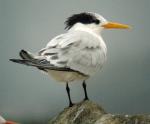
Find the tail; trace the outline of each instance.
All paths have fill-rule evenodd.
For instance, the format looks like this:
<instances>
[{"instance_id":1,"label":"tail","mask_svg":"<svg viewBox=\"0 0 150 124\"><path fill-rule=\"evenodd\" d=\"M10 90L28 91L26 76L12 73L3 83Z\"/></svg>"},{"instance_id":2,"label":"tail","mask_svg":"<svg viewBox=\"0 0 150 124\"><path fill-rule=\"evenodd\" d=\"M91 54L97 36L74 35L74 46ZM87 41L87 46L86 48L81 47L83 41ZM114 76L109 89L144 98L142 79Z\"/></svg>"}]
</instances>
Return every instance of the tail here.
<instances>
[{"instance_id":1,"label":"tail","mask_svg":"<svg viewBox=\"0 0 150 124\"><path fill-rule=\"evenodd\" d=\"M30 61L32 60L27 60L15 59L10 59L10 61L17 63L26 65L30 66L34 66L34 64Z\"/></svg>"},{"instance_id":2,"label":"tail","mask_svg":"<svg viewBox=\"0 0 150 124\"><path fill-rule=\"evenodd\" d=\"M32 54L24 50L21 50L19 54L22 59L10 59L10 61L17 63L26 65L30 66L34 66L35 64L34 65L32 61L35 61L36 60Z\"/></svg>"},{"instance_id":3,"label":"tail","mask_svg":"<svg viewBox=\"0 0 150 124\"><path fill-rule=\"evenodd\" d=\"M29 60L34 58L34 56L30 53L24 50L21 50L19 54L22 59L24 59Z\"/></svg>"},{"instance_id":4,"label":"tail","mask_svg":"<svg viewBox=\"0 0 150 124\"><path fill-rule=\"evenodd\" d=\"M23 64L29 66L34 66L40 68L48 68L52 66L50 63L50 62L47 61L47 60L39 58L40 59L35 58L34 55L24 50L21 50L19 54L21 58L22 59L11 59L9 60L16 63Z\"/></svg>"}]
</instances>

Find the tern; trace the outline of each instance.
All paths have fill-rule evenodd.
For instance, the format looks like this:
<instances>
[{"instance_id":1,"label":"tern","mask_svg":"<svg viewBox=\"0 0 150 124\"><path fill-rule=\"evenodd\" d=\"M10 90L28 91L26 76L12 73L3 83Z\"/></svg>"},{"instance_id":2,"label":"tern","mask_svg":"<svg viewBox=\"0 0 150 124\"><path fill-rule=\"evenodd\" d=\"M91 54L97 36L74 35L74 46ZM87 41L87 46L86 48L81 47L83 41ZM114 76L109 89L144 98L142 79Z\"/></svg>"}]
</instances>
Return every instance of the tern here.
<instances>
[{"instance_id":1,"label":"tern","mask_svg":"<svg viewBox=\"0 0 150 124\"><path fill-rule=\"evenodd\" d=\"M128 29L129 27L130 26L124 24L112 22L107 21L104 17L96 13L88 12L81 12L83 13L74 14L68 18L65 22L66 26L65 29L67 30L66 33L61 34L55 37L42 49L36 54L33 54L27 51L23 50L20 51L20 55L21 59L10 59L11 61L22 64L30 66L33 66L45 72L59 82L63 82L66 83L66 89L69 100L69 107L73 106L73 103L71 99L70 92L69 83L75 81L79 80L82 81L82 85L84 90L85 97L84 100L88 100L89 99L87 94L86 85L86 80L94 74L99 70L101 69L106 60L107 48L105 43L102 37L101 38L101 33L103 29Z\"/></svg>"},{"instance_id":2,"label":"tern","mask_svg":"<svg viewBox=\"0 0 150 124\"><path fill-rule=\"evenodd\" d=\"M16 122L10 121L6 121L1 115L0 118L0 124L18 124Z\"/></svg>"}]
</instances>

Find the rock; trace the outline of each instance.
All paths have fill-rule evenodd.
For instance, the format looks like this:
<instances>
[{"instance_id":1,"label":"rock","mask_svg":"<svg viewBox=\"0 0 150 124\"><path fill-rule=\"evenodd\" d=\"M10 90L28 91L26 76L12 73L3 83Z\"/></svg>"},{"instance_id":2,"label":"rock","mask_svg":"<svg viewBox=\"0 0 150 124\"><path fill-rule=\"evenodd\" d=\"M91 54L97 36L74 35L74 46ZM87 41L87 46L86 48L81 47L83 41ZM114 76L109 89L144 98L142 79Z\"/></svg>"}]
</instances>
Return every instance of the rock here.
<instances>
[{"instance_id":1,"label":"rock","mask_svg":"<svg viewBox=\"0 0 150 124\"><path fill-rule=\"evenodd\" d=\"M72 107L65 108L63 111L56 116L51 119L48 124L150 124L150 115L132 115L134 116L126 115L115 115L107 113L106 113L104 109L97 104L96 104L91 101L83 101L83 102L76 104Z\"/></svg>"}]
</instances>

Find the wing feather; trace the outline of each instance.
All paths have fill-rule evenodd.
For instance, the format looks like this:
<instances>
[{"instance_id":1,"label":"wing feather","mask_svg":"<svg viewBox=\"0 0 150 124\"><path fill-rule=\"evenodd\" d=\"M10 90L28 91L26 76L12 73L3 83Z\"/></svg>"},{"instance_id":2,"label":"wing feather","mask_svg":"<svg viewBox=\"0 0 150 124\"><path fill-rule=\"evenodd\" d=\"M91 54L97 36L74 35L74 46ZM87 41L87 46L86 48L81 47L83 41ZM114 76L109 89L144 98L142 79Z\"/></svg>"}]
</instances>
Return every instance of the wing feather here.
<instances>
[{"instance_id":1,"label":"wing feather","mask_svg":"<svg viewBox=\"0 0 150 124\"><path fill-rule=\"evenodd\" d=\"M45 57L47 61L48 61L52 64L58 67L69 68L77 71L82 73L86 75L91 75L96 72L99 68L101 68L106 58L106 51L107 53L106 47L103 41L100 37L94 35L88 32L78 31L74 32L70 32L65 34L60 35L56 37L48 43L46 47L39 52L40 55Z\"/></svg>"}]
</instances>

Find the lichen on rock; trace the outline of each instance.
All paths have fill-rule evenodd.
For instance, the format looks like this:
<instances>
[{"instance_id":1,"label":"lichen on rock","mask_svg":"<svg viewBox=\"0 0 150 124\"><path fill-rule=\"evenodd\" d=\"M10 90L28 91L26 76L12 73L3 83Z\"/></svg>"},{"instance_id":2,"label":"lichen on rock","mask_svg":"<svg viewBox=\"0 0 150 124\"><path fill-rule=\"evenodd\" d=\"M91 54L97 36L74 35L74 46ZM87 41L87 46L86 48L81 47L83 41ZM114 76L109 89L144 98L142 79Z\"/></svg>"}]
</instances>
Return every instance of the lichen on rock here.
<instances>
[{"instance_id":1,"label":"lichen on rock","mask_svg":"<svg viewBox=\"0 0 150 124\"><path fill-rule=\"evenodd\" d=\"M97 104L91 101L85 101L78 103L71 107L66 108L60 113L56 116L51 119L48 124L150 124L150 115L132 115L134 116L126 115L115 115L108 113L106 113L104 109Z\"/></svg>"}]
</instances>

